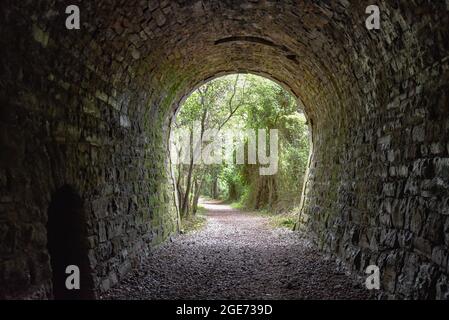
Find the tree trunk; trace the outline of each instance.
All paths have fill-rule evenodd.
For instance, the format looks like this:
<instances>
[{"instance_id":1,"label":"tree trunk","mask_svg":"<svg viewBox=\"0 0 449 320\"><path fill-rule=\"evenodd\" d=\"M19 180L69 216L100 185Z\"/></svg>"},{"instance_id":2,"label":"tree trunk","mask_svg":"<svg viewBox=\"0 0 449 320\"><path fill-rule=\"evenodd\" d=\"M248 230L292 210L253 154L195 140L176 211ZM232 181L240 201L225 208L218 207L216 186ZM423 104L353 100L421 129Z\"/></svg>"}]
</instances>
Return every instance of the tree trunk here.
<instances>
[{"instance_id":1,"label":"tree trunk","mask_svg":"<svg viewBox=\"0 0 449 320\"><path fill-rule=\"evenodd\" d=\"M181 214L186 217L188 216L189 212L189 204L191 188L194 163L194 159L195 147L193 147L190 153L190 160L186 184L186 188L181 208ZM193 143L193 129L192 127L190 134L190 144L192 147Z\"/></svg>"},{"instance_id":2,"label":"tree trunk","mask_svg":"<svg viewBox=\"0 0 449 320\"><path fill-rule=\"evenodd\" d=\"M212 194L213 199L217 199L218 197L218 177L214 177L213 185Z\"/></svg>"},{"instance_id":3,"label":"tree trunk","mask_svg":"<svg viewBox=\"0 0 449 320\"><path fill-rule=\"evenodd\" d=\"M199 198L201 194L201 189L204 181L204 177L202 174L201 177L198 181L198 177L195 181L195 188L192 205L192 211L193 215L195 215L197 211L198 207Z\"/></svg>"}]
</instances>

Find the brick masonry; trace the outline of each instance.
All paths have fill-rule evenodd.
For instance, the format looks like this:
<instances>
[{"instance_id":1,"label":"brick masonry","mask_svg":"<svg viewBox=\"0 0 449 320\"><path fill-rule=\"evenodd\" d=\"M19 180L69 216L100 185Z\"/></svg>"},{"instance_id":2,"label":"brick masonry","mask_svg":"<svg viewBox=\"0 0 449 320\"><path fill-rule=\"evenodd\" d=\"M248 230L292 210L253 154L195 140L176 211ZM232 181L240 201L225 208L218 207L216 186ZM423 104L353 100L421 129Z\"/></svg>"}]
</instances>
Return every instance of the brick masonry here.
<instances>
[{"instance_id":1,"label":"brick masonry","mask_svg":"<svg viewBox=\"0 0 449 320\"><path fill-rule=\"evenodd\" d=\"M182 100L199 84L215 76L236 72L250 72L266 76L285 85L301 100L309 119L313 136L313 153L301 221L315 236L320 247L361 274L368 264L379 264L382 275L382 298L448 298L449 217L449 4L445 1L377 1L381 9L381 31L368 31L365 27L367 1L176 0L76 1L5 1L1 3L0 123L0 296L6 298L52 298L50 257L46 248L47 211L55 193L66 184L72 186L83 199L86 229L85 244L95 291L100 292L112 286L155 245L176 231L176 218L167 157L167 142L172 116ZM68 4L78 4L81 11L81 30L66 30L64 10Z\"/></svg>"}]
</instances>

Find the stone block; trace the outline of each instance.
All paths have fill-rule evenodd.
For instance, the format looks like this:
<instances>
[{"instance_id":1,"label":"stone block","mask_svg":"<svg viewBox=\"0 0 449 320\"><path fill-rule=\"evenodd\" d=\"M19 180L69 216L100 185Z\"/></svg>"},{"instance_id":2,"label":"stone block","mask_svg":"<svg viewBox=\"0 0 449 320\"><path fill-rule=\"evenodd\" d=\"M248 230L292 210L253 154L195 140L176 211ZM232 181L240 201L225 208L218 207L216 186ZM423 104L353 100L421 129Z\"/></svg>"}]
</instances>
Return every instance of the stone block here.
<instances>
[{"instance_id":1,"label":"stone block","mask_svg":"<svg viewBox=\"0 0 449 320\"><path fill-rule=\"evenodd\" d=\"M439 300L449 300L449 278L445 275L441 275L437 281L436 288L436 294L435 298Z\"/></svg>"},{"instance_id":2,"label":"stone block","mask_svg":"<svg viewBox=\"0 0 449 320\"><path fill-rule=\"evenodd\" d=\"M414 240L413 244L414 244L415 251L425 256L426 258L431 259L432 253L432 246L430 241L421 237L416 237Z\"/></svg>"},{"instance_id":3,"label":"stone block","mask_svg":"<svg viewBox=\"0 0 449 320\"><path fill-rule=\"evenodd\" d=\"M106 225L104 221L99 221L98 224L98 234L100 243L102 243L106 241L107 239Z\"/></svg>"},{"instance_id":4,"label":"stone block","mask_svg":"<svg viewBox=\"0 0 449 320\"><path fill-rule=\"evenodd\" d=\"M420 125L422 126L417 126L413 128L412 135L412 140L415 142L424 142L426 137L426 133L424 125Z\"/></svg>"}]
</instances>

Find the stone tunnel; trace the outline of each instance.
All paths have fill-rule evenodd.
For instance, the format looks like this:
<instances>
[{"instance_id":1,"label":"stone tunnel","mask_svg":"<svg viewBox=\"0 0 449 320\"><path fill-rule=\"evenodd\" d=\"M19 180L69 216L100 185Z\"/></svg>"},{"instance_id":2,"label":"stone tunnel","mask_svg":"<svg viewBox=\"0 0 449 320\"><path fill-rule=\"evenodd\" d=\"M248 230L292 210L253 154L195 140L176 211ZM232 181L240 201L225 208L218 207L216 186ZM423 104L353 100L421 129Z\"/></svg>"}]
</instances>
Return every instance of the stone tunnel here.
<instances>
[{"instance_id":1,"label":"stone tunnel","mask_svg":"<svg viewBox=\"0 0 449 320\"><path fill-rule=\"evenodd\" d=\"M85 297L93 297L115 285L158 244L177 231L177 217L170 174L168 143L171 122L179 105L192 90L209 79L230 73L255 73L279 82L296 96L307 115L312 135L313 148L300 217L300 226L313 234L320 249L342 262L356 274L363 274L369 265L380 266L382 295L389 298L444 299L449 298L449 5L447 1L380 0L376 1L260 0L178 0L18 1L6 0L1 3L0 124L0 297L26 299L53 298L52 279L51 240L53 210L66 210L70 216L64 223L75 227L83 245L78 250L90 283ZM65 26L67 5L79 5L81 21L80 30L68 30ZM373 4L380 6L380 30L368 30L366 7Z\"/></svg>"}]
</instances>

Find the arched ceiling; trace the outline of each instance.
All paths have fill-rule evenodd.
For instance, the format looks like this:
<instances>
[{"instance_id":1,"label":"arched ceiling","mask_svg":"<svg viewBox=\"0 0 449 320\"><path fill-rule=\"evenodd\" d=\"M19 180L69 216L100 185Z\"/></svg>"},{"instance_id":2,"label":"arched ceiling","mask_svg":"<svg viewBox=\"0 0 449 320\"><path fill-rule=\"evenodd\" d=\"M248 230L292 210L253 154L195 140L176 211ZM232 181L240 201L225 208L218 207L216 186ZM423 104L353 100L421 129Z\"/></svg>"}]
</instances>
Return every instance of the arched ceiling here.
<instances>
[{"instance_id":1,"label":"arched ceiling","mask_svg":"<svg viewBox=\"0 0 449 320\"><path fill-rule=\"evenodd\" d=\"M365 27L365 10L368 3L343 1L271 1L267 0L255 1L150 1L97 1L80 5L83 22L82 28L90 31L76 36L73 46L80 49L82 54L115 85L132 82L140 84L141 88L157 93L159 99L161 90L165 91L169 100L178 101L199 83L218 74L234 72L251 72L268 76L288 86L304 103L308 114L315 119L319 116L334 117L328 109L343 108L347 97L358 96L368 87L363 81L374 82L376 74L385 61L385 48L397 37L395 27L391 25L380 31L368 31ZM392 7L388 1L384 1L381 7L386 16ZM403 17L403 28L407 28L407 18ZM354 108L351 113L359 113Z\"/></svg>"}]
</instances>

